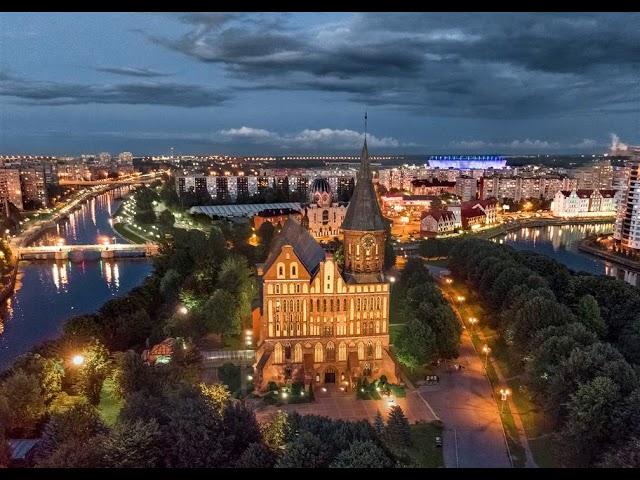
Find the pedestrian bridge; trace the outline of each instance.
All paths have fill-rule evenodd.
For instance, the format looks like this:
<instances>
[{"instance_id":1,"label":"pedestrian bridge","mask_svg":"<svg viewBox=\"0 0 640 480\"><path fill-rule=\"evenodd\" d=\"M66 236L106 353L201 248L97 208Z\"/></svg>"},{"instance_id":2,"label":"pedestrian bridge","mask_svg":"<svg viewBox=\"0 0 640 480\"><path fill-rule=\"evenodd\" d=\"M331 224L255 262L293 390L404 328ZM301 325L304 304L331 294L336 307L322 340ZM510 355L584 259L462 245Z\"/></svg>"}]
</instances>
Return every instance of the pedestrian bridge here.
<instances>
[{"instance_id":1,"label":"pedestrian bridge","mask_svg":"<svg viewBox=\"0 0 640 480\"><path fill-rule=\"evenodd\" d=\"M101 258L143 257L156 255L160 249L156 243L148 243L144 244L107 244L68 245L48 246L36 246L18 247L17 252L18 260L65 260L69 259L77 261L85 260L85 256L96 256L97 253Z\"/></svg>"}]
</instances>

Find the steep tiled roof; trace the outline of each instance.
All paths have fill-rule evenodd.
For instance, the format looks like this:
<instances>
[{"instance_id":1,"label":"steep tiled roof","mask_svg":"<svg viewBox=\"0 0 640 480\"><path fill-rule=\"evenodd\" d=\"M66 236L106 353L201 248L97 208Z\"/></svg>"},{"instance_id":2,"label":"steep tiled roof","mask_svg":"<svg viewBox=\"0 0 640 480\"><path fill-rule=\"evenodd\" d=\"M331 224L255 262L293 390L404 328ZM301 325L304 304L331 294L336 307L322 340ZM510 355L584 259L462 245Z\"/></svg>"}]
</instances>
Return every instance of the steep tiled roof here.
<instances>
[{"instance_id":1,"label":"steep tiled roof","mask_svg":"<svg viewBox=\"0 0 640 480\"><path fill-rule=\"evenodd\" d=\"M474 200L461 203L461 216L465 218L469 218L476 217L484 215L483 209L494 206L498 203L495 198L489 198L482 200Z\"/></svg>"},{"instance_id":2,"label":"steep tiled roof","mask_svg":"<svg viewBox=\"0 0 640 480\"><path fill-rule=\"evenodd\" d=\"M320 245L301 224L289 217L285 223L281 231L273 239L268 257L264 265L264 272L270 267L280 253L283 245L291 245L294 251L309 273L314 274L318 267L320 262L325 259L325 251Z\"/></svg>"},{"instance_id":3,"label":"steep tiled roof","mask_svg":"<svg viewBox=\"0 0 640 480\"><path fill-rule=\"evenodd\" d=\"M598 191L600 192L600 193L603 198L612 198L615 196L616 192L616 190L610 189L603 189Z\"/></svg>"},{"instance_id":4,"label":"steep tiled roof","mask_svg":"<svg viewBox=\"0 0 640 480\"><path fill-rule=\"evenodd\" d=\"M374 191L369 163L369 158L366 138L361 155L361 165L357 182L341 227L343 230L364 231L381 231L385 230L385 223Z\"/></svg>"},{"instance_id":5,"label":"steep tiled roof","mask_svg":"<svg viewBox=\"0 0 640 480\"><path fill-rule=\"evenodd\" d=\"M455 219L455 215L452 211L439 209L432 209L432 210L425 212L422 217L423 218L430 216L432 217L438 222L442 220L448 220L450 221Z\"/></svg>"}]
</instances>

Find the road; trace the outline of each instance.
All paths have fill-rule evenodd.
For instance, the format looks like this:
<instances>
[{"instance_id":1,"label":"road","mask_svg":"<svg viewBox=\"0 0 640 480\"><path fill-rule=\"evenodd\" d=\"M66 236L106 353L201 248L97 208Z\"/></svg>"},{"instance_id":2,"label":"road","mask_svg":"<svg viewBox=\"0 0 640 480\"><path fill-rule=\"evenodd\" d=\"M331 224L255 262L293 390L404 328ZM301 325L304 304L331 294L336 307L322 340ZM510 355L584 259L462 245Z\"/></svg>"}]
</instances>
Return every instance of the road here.
<instances>
[{"instance_id":1,"label":"road","mask_svg":"<svg viewBox=\"0 0 640 480\"><path fill-rule=\"evenodd\" d=\"M456 371L451 364L441 366L434 373L441 377L438 386L425 386L419 387L420 394L430 405L444 423L445 428L443 442L445 467L450 468L507 468L511 467L498 409L493 397L490 384L485 375L482 361L475 352L468 333L464 330L461 340L460 355L456 362L464 366L462 370Z\"/></svg>"}]
</instances>

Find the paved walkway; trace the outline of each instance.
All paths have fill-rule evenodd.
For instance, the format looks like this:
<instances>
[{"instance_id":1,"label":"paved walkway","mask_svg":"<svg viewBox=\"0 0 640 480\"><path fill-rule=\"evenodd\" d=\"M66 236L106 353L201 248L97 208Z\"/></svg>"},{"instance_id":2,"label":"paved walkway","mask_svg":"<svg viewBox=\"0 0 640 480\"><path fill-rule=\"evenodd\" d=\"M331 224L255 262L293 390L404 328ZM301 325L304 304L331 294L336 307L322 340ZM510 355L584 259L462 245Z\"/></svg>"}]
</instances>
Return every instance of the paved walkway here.
<instances>
[{"instance_id":1,"label":"paved walkway","mask_svg":"<svg viewBox=\"0 0 640 480\"><path fill-rule=\"evenodd\" d=\"M444 463L447 468L507 468L511 467L499 413L492 395L492 389L485 375L482 362L475 353L466 329L463 333L459 357L456 362L463 365L464 369L456 371L451 364L439 367L435 373L441 378L438 386L423 386L419 388L420 395L424 397L444 423L445 430L443 435Z\"/></svg>"},{"instance_id":2,"label":"paved walkway","mask_svg":"<svg viewBox=\"0 0 640 480\"><path fill-rule=\"evenodd\" d=\"M329 387L325 393L319 388L314 389L315 401L310 403L300 404L290 404L279 406L270 406L256 412L257 421L265 421L272 417L278 410L290 412L295 411L302 415L316 415L325 416L335 419L354 421L365 419L373 421L377 411L381 413L385 419L389 408L395 404L400 406L411 423L419 420L426 421L432 421L436 419L430 410L427 404L420 396L416 390L407 390L406 398L398 398L393 395L394 403L389 403L387 399L377 400L357 400L355 392L343 392L334 387Z\"/></svg>"}]
</instances>

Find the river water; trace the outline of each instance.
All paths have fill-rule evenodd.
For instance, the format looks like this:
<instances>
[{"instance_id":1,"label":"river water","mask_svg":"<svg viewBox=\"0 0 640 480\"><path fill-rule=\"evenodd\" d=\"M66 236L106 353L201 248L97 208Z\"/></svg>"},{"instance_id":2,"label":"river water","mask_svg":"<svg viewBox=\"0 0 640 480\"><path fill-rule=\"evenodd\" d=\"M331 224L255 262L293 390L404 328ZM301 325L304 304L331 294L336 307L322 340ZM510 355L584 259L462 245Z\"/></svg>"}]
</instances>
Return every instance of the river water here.
<instances>
[{"instance_id":1,"label":"river water","mask_svg":"<svg viewBox=\"0 0 640 480\"><path fill-rule=\"evenodd\" d=\"M113 260L87 259L81 262L63 261L42 261L20 262L19 271L14 294L0 310L0 370L9 366L15 358L42 341L54 338L61 333L64 321L72 316L94 312L110 299L124 294L140 284L152 271L150 260L143 258ZM112 213L116 211L123 195L127 193L129 187L122 187L98 196L84 203L81 208L59 223L56 228L46 232L34 245L54 245L61 236L67 244L95 244L99 238L107 237L113 242L115 234L109 221ZM116 242L125 242L120 237Z\"/></svg>"},{"instance_id":2,"label":"river water","mask_svg":"<svg viewBox=\"0 0 640 480\"><path fill-rule=\"evenodd\" d=\"M562 263L572 270L601 275L609 275L625 281L635 286L640 286L638 272L633 271L604 260L579 251L576 246L580 240L591 235L609 233L613 232L613 223L609 224L549 226L543 227L525 228L494 238L494 241L510 245L519 250L529 250L546 255Z\"/></svg>"}]
</instances>

